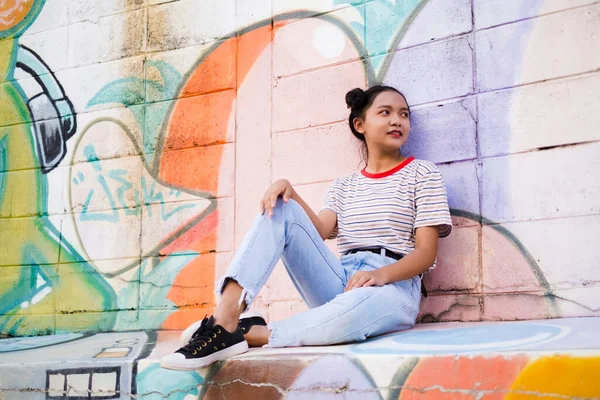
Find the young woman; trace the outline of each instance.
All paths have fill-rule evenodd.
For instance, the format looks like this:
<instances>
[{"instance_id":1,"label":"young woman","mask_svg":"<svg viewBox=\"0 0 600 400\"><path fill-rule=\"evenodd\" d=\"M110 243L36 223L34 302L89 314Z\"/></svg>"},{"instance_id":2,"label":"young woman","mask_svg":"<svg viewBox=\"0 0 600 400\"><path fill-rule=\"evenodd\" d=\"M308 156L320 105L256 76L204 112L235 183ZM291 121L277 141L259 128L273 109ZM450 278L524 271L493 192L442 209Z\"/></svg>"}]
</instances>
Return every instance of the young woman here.
<instances>
[{"instance_id":1,"label":"young woman","mask_svg":"<svg viewBox=\"0 0 600 400\"><path fill-rule=\"evenodd\" d=\"M173 369L192 370L247 351L248 345L275 347L311 345L327 345L364 340L369 337L409 328L414 325L419 309L422 273L434 267L439 237L447 237L452 227L445 188L440 173L434 164L402 155L399 151L408 138L410 129L410 109L404 96L395 88L378 85L367 90L355 89L346 94L346 103L351 110L349 121L351 131L364 145L367 166L362 170L334 181L325 196L325 205L317 216L286 180L275 181L266 192L260 204L261 211L237 252L226 274L217 285L217 292L223 294L214 315L196 323L182 334L182 348L161 360L162 367ZM310 309L284 320L265 325L263 318L239 318L263 286L280 257L293 282ZM338 238L339 261L324 243L325 238Z\"/></svg>"}]
</instances>

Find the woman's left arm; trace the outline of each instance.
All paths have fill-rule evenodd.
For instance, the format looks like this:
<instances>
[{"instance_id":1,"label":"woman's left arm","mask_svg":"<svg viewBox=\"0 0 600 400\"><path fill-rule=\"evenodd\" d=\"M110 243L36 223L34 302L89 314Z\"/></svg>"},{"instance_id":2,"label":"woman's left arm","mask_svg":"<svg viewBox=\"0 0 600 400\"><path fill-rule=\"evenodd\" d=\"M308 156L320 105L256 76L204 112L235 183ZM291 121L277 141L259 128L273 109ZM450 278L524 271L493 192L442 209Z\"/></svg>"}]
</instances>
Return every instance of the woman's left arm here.
<instances>
[{"instance_id":1,"label":"woman's left arm","mask_svg":"<svg viewBox=\"0 0 600 400\"><path fill-rule=\"evenodd\" d=\"M373 271L360 271L355 273L350 279L346 287L345 291L360 287L373 286L382 286L389 283L400 281L411 278L425 271L434 264L436 257L438 245L439 230L439 226L424 226L416 229L415 240L415 250L401 259L393 263Z\"/></svg>"}]
</instances>

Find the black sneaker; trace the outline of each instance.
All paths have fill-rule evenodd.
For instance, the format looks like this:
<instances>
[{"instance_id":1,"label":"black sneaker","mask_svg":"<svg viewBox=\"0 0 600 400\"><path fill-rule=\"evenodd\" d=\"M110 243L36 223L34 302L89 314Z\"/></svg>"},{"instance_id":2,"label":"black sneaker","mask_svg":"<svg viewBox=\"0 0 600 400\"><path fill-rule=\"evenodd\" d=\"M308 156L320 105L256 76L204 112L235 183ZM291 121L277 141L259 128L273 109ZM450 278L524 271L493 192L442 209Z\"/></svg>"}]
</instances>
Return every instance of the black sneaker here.
<instances>
[{"instance_id":1,"label":"black sneaker","mask_svg":"<svg viewBox=\"0 0 600 400\"><path fill-rule=\"evenodd\" d=\"M240 317L238 325L243 334L247 333L251 327L255 325L266 326L267 324L264 318L257 313L251 312L244 312ZM191 325L183 331L180 337L180 344L182 347L187 345L194 337L196 333L201 325L203 321L199 320Z\"/></svg>"},{"instance_id":2,"label":"black sneaker","mask_svg":"<svg viewBox=\"0 0 600 400\"><path fill-rule=\"evenodd\" d=\"M249 331L251 327L255 325L262 326L267 326L267 324L263 317L259 315L254 315L252 316L251 316L240 318L238 325L239 329L241 330L244 335Z\"/></svg>"},{"instance_id":3,"label":"black sneaker","mask_svg":"<svg viewBox=\"0 0 600 400\"><path fill-rule=\"evenodd\" d=\"M214 326L214 316L202 320L190 343L182 347L173 354L166 356L161 359L161 366L164 368L178 370L196 370L207 366L219 360L226 359L244 353L248 350L248 345L239 327L233 332L229 332L219 325Z\"/></svg>"}]
</instances>

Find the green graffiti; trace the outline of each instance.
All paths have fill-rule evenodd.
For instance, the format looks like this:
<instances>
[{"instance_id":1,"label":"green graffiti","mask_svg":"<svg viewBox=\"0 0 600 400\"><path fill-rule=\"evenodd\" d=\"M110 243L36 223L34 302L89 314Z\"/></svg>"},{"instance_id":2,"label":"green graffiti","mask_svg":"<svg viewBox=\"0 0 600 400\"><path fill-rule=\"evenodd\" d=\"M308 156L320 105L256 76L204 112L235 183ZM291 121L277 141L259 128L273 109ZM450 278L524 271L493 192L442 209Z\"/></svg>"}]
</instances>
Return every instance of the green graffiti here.
<instances>
[{"instance_id":1,"label":"green graffiti","mask_svg":"<svg viewBox=\"0 0 600 400\"><path fill-rule=\"evenodd\" d=\"M156 192L156 181L152 181L149 189L145 177L142 177L141 180L144 202L146 206L148 215L152 217L152 210L150 206L153 203L160 203L161 207L161 219L165 221L172 217L172 216L185 209L194 208L197 204L185 204L178 206L174 208L169 212L166 211L164 196L162 192ZM177 191L177 195L178 197L181 191Z\"/></svg>"},{"instance_id":2,"label":"green graffiti","mask_svg":"<svg viewBox=\"0 0 600 400\"><path fill-rule=\"evenodd\" d=\"M135 276L126 287L120 291L118 299L118 309L135 309L139 303L139 309L155 310L150 314L144 316L144 326L148 329L158 329L171 312L176 311L176 306L167 297L172 283L183 267L198 256L194 254L183 254L173 253L156 265L152 266L152 259L147 259L143 261ZM120 315L115 326L116 331L136 329L136 323L128 320Z\"/></svg>"},{"instance_id":3,"label":"green graffiti","mask_svg":"<svg viewBox=\"0 0 600 400\"><path fill-rule=\"evenodd\" d=\"M124 210L126 215L139 215L140 195L139 190L133 190L134 200L134 207L127 206L125 198L125 193L133 188L133 184L124 178L123 177L128 171L120 169L118 170L113 170L109 171L109 177L114 180L121 184L117 189L117 196L120 206Z\"/></svg>"},{"instance_id":4,"label":"green graffiti","mask_svg":"<svg viewBox=\"0 0 600 400\"><path fill-rule=\"evenodd\" d=\"M160 365L154 364L137 374L136 382L137 386L137 391L144 400L185 400L189 395L199 398L199 387L204 383L204 379L195 371L174 371L161 368Z\"/></svg>"},{"instance_id":5,"label":"green graffiti","mask_svg":"<svg viewBox=\"0 0 600 400\"><path fill-rule=\"evenodd\" d=\"M4 171L6 171L6 147L7 135L6 135L0 139L0 195L1 197L4 192L5 192L4 187L5 175ZM3 199L0 197L0 203Z\"/></svg>"},{"instance_id":6,"label":"green graffiti","mask_svg":"<svg viewBox=\"0 0 600 400\"><path fill-rule=\"evenodd\" d=\"M422 8L428 0L375 0L365 3L365 13L361 15L363 19L363 23L351 22L350 27L355 31L357 35L363 39L366 52L369 56L373 56L382 55L382 57L374 57L369 60L374 70L379 76L387 67L384 62L387 57L383 57L386 53L394 50L406 30L416 15ZM361 2L350 0L334 0L334 4L348 4L356 6Z\"/></svg>"},{"instance_id":7,"label":"green graffiti","mask_svg":"<svg viewBox=\"0 0 600 400\"><path fill-rule=\"evenodd\" d=\"M2 299L3 301L0 307L0 314L5 315L10 313L19 307L26 308L33 304L37 303L53 291L52 282L56 280L57 276L54 268L42 265L32 265L29 270L21 268L16 282L9 291L4 294ZM28 293L27 297L23 297L23 293ZM4 322L5 324L8 320L7 318Z\"/></svg>"},{"instance_id":8,"label":"green graffiti","mask_svg":"<svg viewBox=\"0 0 600 400\"><path fill-rule=\"evenodd\" d=\"M82 212L80 215L80 221L102 221L117 222L119 221L119 217L116 205L111 192L103 175L99 174L96 177L108 199L110 206L110 212L101 212L89 213L88 211L89 205L93 198L94 194L94 189L90 189L82 208ZM99 163L91 163L97 171L101 171L101 167Z\"/></svg>"},{"instance_id":9,"label":"green graffiti","mask_svg":"<svg viewBox=\"0 0 600 400\"><path fill-rule=\"evenodd\" d=\"M90 189L87 195L79 217L79 221L103 221L115 223L120 221L120 210L124 211L126 215L140 216L142 201L146 208L147 216L152 217L152 204L160 204L161 220L166 221L183 210L197 207L199 204L184 204L174 207L169 211L167 211L164 193L157 189L157 182L153 179L149 185L144 175L140 179L141 191L134 188L134 184L127 179L128 171L123 169L115 169L104 172L93 143L84 146L84 157L97 173L96 178L109 203L109 211L103 211L90 212L89 207L94 197L95 189ZM116 190L116 200L103 173L106 173L108 177L119 184ZM128 191L133 191L134 204L129 207L125 198ZM77 185L81 184L86 178L80 170L73 182ZM171 188L171 195L180 196L181 191ZM120 207L117 207L117 200Z\"/></svg>"},{"instance_id":10,"label":"green graffiti","mask_svg":"<svg viewBox=\"0 0 600 400\"><path fill-rule=\"evenodd\" d=\"M93 144L88 144L84 149L83 151L86 158L87 162L91 164L93 168L99 171L101 170L101 166L97 163L99 160L99 156L98 158L97 153Z\"/></svg>"},{"instance_id":11,"label":"green graffiti","mask_svg":"<svg viewBox=\"0 0 600 400\"><path fill-rule=\"evenodd\" d=\"M162 82L135 77L130 77L117 80L107 84L88 102L87 107L111 103L117 103L125 105L133 114L142 133L143 148L147 165L152 165L156 143L162 125L169 111L170 104L167 100L174 99L178 92L181 75L171 66L167 62L150 60L146 62L146 66L155 68L160 74ZM149 108L152 112L147 112Z\"/></svg>"},{"instance_id":12,"label":"green graffiti","mask_svg":"<svg viewBox=\"0 0 600 400\"><path fill-rule=\"evenodd\" d=\"M84 149L84 154L88 162L98 174L96 178L108 200L110 205L110 212L102 212L88 213L89 205L93 198L94 194L94 189L90 189L82 208L82 212L80 216L80 221L106 221L115 223L119 221L119 213L111 191L105 178L101 173L102 167L93 144L88 144ZM134 190L135 205L131 208L127 206L124 196L125 192L133 188L133 184L121 177L127 174L127 170L112 170L108 172L108 176L121 184L117 189L117 198L121 206L125 211L126 215L139 215L139 191ZM79 179L75 179L75 185L83 182L84 176L80 170L79 175Z\"/></svg>"}]
</instances>

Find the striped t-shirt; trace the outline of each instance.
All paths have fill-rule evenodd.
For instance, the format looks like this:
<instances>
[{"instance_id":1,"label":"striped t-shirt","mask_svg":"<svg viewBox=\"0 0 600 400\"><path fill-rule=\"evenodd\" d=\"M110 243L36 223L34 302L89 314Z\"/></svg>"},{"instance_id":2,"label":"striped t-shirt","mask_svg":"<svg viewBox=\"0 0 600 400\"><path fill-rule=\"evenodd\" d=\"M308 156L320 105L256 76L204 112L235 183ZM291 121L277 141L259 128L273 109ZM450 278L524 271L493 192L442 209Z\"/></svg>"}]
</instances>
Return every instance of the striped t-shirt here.
<instances>
[{"instance_id":1,"label":"striped t-shirt","mask_svg":"<svg viewBox=\"0 0 600 400\"><path fill-rule=\"evenodd\" d=\"M446 191L441 175L434 163L410 157L392 170L377 174L371 174L363 170L333 181L325 197L324 208L337 213L337 227L329 238L338 238L338 249L341 255L353 249L369 247L382 247L393 252L406 255L415 249L415 228L426 226L439 226L439 237L445 237L451 233L452 223L449 211Z\"/></svg>"}]
</instances>

